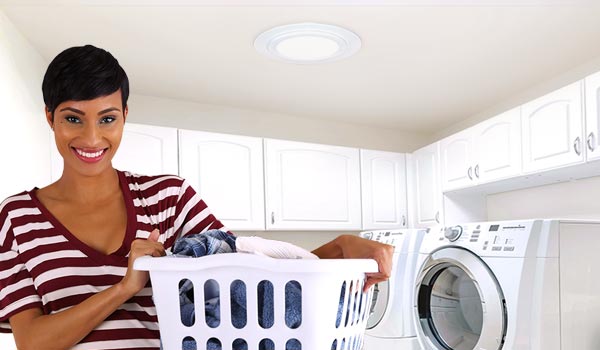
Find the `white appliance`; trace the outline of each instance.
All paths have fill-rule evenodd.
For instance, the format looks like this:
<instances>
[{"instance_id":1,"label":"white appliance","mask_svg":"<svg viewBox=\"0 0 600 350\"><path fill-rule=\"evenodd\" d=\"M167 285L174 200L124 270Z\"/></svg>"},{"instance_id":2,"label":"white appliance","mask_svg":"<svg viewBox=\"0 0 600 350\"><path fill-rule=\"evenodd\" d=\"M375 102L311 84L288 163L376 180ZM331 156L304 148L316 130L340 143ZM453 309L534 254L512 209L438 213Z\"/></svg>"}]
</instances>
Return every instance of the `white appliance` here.
<instances>
[{"instance_id":1,"label":"white appliance","mask_svg":"<svg viewBox=\"0 0 600 350\"><path fill-rule=\"evenodd\" d=\"M394 246L393 263L391 275L389 280L377 284L374 289L373 298L364 341L364 350L384 350L388 349L401 350L420 350L415 332L412 308L413 303L412 299L417 260L419 248L426 231L415 229L399 229L395 230L383 230L362 232L361 237L389 244Z\"/></svg>"},{"instance_id":2,"label":"white appliance","mask_svg":"<svg viewBox=\"0 0 600 350\"><path fill-rule=\"evenodd\" d=\"M416 334L423 349L482 350L504 349L509 350L585 350L600 349L600 263L600 222L555 219L473 223L432 230L424 238L419 259L420 266L416 279L415 302Z\"/></svg>"}]
</instances>

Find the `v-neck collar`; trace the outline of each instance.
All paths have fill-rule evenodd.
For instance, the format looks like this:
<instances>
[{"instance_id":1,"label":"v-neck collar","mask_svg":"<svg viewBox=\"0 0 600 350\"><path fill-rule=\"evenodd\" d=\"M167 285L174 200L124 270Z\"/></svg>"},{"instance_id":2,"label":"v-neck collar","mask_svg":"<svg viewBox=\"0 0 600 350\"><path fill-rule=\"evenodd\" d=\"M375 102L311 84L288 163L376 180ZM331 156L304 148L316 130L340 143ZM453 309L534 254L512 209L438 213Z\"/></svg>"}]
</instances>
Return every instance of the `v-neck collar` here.
<instances>
[{"instance_id":1,"label":"v-neck collar","mask_svg":"<svg viewBox=\"0 0 600 350\"><path fill-rule=\"evenodd\" d=\"M131 243L135 237L136 231L136 216L133 202L127 179L123 172L116 170L118 175L120 188L124 199L126 210L127 220L126 229L121 246L111 253L105 254L89 246L75 236L43 205L37 196L37 187L28 192L32 200L42 213L59 232L72 244L89 257L102 261L107 261L121 260L128 255L130 249Z\"/></svg>"}]
</instances>

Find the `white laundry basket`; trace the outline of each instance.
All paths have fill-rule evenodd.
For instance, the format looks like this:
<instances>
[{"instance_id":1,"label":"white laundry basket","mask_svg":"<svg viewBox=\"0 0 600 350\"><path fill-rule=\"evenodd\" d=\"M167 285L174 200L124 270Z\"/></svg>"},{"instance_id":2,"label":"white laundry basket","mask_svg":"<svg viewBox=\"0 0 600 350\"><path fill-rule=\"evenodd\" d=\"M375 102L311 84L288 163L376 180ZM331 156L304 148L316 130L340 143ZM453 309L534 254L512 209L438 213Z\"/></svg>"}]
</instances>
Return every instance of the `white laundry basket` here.
<instances>
[{"instance_id":1,"label":"white laundry basket","mask_svg":"<svg viewBox=\"0 0 600 350\"><path fill-rule=\"evenodd\" d=\"M343 259L297 260L275 259L251 254L231 253L211 255L200 258L175 257L171 256L155 258L149 257L138 258L134 264L134 269L150 271L154 301L156 306L162 342L164 350L182 349L191 340L195 341L198 350L212 349L235 350L232 344L246 343L248 350L266 349L283 350L358 350L362 348L363 338L372 298L372 288L363 294L365 273L378 271L377 262L369 259ZM187 279L193 283L195 322L190 326L184 325L180 312L179 285ZM286 288L299 287L301 291L301 306L294 305L301 310L300 325L288 326L285 306L286 300ZM234 285L245 287L246 319L241 327L239 319L232 322L231 297L230 292ZM259 287L269 285L272 292L272 318L270 325L259 322L260 303ZM210 327L205 316L204 304L211 293L217 293L220 306L220 320L218 325ZM213 347L216 342L220 347Z\"/></svg>"}]
</instances>

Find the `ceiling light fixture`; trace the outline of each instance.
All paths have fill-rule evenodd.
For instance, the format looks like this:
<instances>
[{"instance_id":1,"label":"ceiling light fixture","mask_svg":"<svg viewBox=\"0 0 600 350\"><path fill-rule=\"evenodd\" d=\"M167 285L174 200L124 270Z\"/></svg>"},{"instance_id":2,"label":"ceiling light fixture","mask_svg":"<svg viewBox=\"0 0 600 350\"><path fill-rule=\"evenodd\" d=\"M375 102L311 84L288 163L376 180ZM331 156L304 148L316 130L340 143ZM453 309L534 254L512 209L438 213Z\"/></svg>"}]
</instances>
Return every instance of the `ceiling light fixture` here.
<instances>
[{"instance_id":1,"label":"ceiling light fixture","mask_svg":"<svg viewBox=\"0 0 600 350\"><path fill-rule=\"evenodd\" d=\"M346 29L337 26L317 23L299 23L275 27L259 35L255 40L254 45L256 50L270 57L292 63L306 64L321 63L339 60L350 56L356 53L361 47L361 40L356 34Z\"/></svg>"}]
</instances>

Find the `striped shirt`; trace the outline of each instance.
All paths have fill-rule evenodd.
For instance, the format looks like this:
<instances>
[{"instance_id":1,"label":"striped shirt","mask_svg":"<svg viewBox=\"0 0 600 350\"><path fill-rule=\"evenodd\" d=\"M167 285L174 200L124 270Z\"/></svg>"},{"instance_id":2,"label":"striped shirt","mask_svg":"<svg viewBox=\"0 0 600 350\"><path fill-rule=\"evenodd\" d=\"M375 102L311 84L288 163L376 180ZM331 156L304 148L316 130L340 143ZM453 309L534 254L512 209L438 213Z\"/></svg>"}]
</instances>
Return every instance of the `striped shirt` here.
<instances>
[{"instance_id":1,"label":"striped shirt","mask_svg":"<svg viewBox=\"0 0 600 350\"><path fill-rule=\"evenodd\" d=\"M128 263L128 255L132 241L138 238L147 238L153 229L158 228L160 232L159 240L169 250L177 238L190 233L199 233L211 229L224 229L222 224L212 215L204 202L186 181L176 176L144 176L118 171L121 189L125 199L127 214L127 228L121 247L109 255L96 251L75 237L42 205L36 196L37 188L7 198L0 205L0 332L11 332L8 320L12 315L29 308L41 308L45 314L53 314L74 306L91 296L119 282L125 275ZM152 300L150 283L145 288L121 306L81 341L74 349L159 349L160 343L156 311Z\"/></svg>"}]
</instances>

